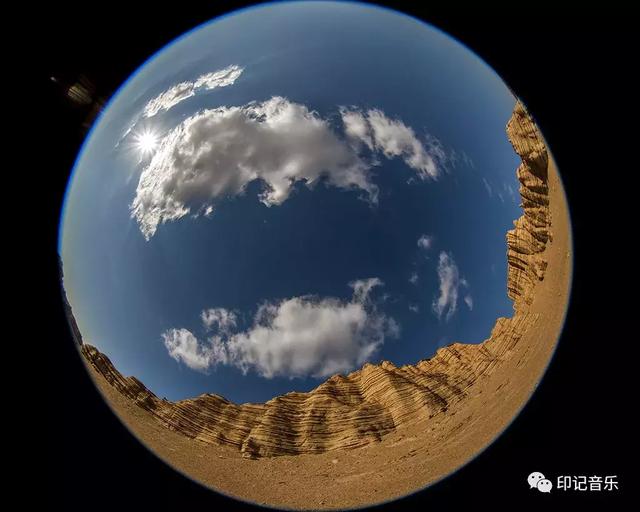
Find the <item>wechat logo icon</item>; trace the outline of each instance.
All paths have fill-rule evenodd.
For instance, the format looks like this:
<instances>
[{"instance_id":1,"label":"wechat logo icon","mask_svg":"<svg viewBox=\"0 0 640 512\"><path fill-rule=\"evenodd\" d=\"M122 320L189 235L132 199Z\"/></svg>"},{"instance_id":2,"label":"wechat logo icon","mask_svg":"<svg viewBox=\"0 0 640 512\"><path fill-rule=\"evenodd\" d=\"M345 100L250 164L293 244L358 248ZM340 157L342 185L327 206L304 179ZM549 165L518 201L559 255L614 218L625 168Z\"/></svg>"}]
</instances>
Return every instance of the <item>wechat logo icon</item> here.
<instances>
[{"instance_id":1,"label":"wechat logo icon","mask_svg":"<svg viewBox=\"0 0 640 512\"><path fill-rule=\"evenodd\" d=\"M533 472L528 476L527 481L530 487L531 488L535 488L539 491L543 493L550 493L553 486L552 482L546 478L542 473L538 472Z\"/></svg>"}]
</instances>

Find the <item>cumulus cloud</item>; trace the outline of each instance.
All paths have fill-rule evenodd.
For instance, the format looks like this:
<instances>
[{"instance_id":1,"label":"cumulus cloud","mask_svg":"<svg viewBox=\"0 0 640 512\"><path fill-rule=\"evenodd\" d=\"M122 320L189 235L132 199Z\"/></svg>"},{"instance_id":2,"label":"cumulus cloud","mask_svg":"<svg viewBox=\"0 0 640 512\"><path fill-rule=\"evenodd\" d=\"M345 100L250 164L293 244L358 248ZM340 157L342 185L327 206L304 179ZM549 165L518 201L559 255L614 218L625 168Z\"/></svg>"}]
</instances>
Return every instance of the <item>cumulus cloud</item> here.
<instances>
[{"instance_id":1,"label":"cumulus cloud","mask_svg":"<svg viewBox=\"0 0 640 512\"><path fill-rule=\"evenodd\" d=\"M422 249L426 251L430 249L432 245L433 241L433 237L432 236L428 236L423 234L420 237L417 241L417 246Z\"/></svg>"},{"instance_id":2,"label":"cumulus cloud","mask_svg":"<svg viewBox=\"0 0 640 512\"><path fill-rule=\"evenodd\" d=\"M342 109L341 112L342 120L344 125L345 133L351 140L364 143L370 150L374 151L374 142L369 123L363 114L359 111Z\"/></svg>"},{"instance_id":3,"label":"cumulus cloud","mask_svg":"<svg viewBox=\"0 0 640 512\"><path fill-rule=\"evenodd\" d=\"M368 172L369 166L362 161L350 146L336 136L327 122L303 105L294 103L280 97L275 97L262 103L253 102L241 107L225 107L203 111L187 119L165 136L148 165L141 174L131 211L147 241L154 234L159 224L180 218L209 204L215 199L241 194L252 180L261 179L265 188L259 199L267 206L278 205L288 198L295 182L303 182L310 187L324 177L331 186L346 189L360 189L371 202L377 201L377 188L370 180Z\"/></svg>"},{"instance_id":4,"label":"cumulus cloud","mask_svg":"<svg viewBox=\"0 0 640 512\"><path fill-rule=\"evenodd\" d=\"M323 179L329 185L337 188L359 190L370 204L377 204L378 188L372 181L371 168L379 163L378 155L388 158L400 157L421 179L436 178L446 158L444 150L436 138L428 135L419 140L412 129L399 120L390 118L377 108L362 112L353 108L340 110L344 135L334 131L329 121L307 107L280 97L273 97L265 102L252 102L245 105L203 110L187 118L163 136L150 160L140 175L135 197L130 207L144 237L149 241L160 224L188 216L211 215L216 201L242 194L250 182L259 180L264 188L259 199L267 206L278 205L288 199L295 183L304 183L310 188ZM233 82L243 70L233 66L219 72L177 85L150 103L147 113L154 113L174 105L200 87L223 86Z\"/></svg>"},{"instance_id":5,"label":"cumulus cloud","mask_svg":"<svg viewBox=\"0 0 640 512\"><path fill-rule=\"evenodd\" d=\"M409 308L410 311L414 313L418 313L419 311L419 306L416 304L409 304L408 308Z\"/></svg>"},{"instance_id":6,"label":"cumulus cloud","mask_svg":"<svg viewBox=\"0 0 640 512\"><path fill-rule=\"evenodd\" d=\"M397 119L391 119L378 109L370 109L364 112L354 108L341 108L341 115L346 135L353 141L366 145L369 149L380 151L386 158L401 157L410 168L416 170L420 179L435 178L440 174L439 162L443 162L446 158L444 149L436 137L426 135L423 141L419 140L413 129Z\"/></svg>"},{"instance_id":7,"label":"cumulus cloud","mask_svg":"<svg viewBox=\"0 0 640 512\"><path fill-rule=\"evenodd\" d=\"M213 335L203 342L199 342L192 333L184 329L171 329L162 335L170 356L196 370L204 371L219 364L235 366L245 373L252 370L265 377L284 376L292 377L305 376L325 377L338 372L345 372L369 360L388 337L399 337L399 326L393 319L378 311L371 297L372 289L383 284L378 278L350 282L353 293L351 300L345 301L334 298L319 298L311 296L295 297L277 302L266 302L259 307L251 327L244 331L232 332L231 327L236 328L235 315L221 308L208 310L202 314L202 320L210 329ZM232 323L221 320L233 318Z\"/></svg>"},{"instance_id":8,"label":"cumulus cloud","mask_svg":"<svg viewBox=\"0 0 640 512\"><path fill-rule=\"evenodd\" d=\"M446 322L456 313L460 288L469 288L468 282L460 276L459 269L453 258L448 252L442 251L439 256L437 271L439 282L439 293L432 303L433 310L440 320L444 315ZM473 304L469 305L465 296L465 301L471 310ZM466 296L471 300L470 294Z\"/></svg>"},{"instance_id":9,"label":"cumulus cloud","mask_svg":"<svg viewBox=\"0 0 640 512\"><path fill-rule=\"evenodd\" d=\"M413 272L409 278L409 282L414 285L418 283L419 277L417 272Z\"/></svg>"},{"instance_id":10,"label":"cumulus cloud","mask_svg":"<svg viewBox=\"0 0 640 512\"><path fill-rule=\"evenodd\" d=\"M169 329L161 335L165 346L170 356L178 362L182 362L190 368L200 371L204 371L209 367L212 354L211 347L201 345L197 338L192 333L186 329Z\"/></svg>"},{"instance_id":11,"label":"cumulus cloud","mask_svg":"<svg viewBox=\"0 0 640 512\"><path fill-rule=\"evenodd\" d=\"M142 116L148 118L158 115L159 112L169 110L179 103L193 96L200 90L210 90L219 87L224 87L234 84L245 69L236 65L232 65L222 69L202 75L193 81L187 81L176 84L148 102L144 108Z\"/></svg>"}]
</instances>

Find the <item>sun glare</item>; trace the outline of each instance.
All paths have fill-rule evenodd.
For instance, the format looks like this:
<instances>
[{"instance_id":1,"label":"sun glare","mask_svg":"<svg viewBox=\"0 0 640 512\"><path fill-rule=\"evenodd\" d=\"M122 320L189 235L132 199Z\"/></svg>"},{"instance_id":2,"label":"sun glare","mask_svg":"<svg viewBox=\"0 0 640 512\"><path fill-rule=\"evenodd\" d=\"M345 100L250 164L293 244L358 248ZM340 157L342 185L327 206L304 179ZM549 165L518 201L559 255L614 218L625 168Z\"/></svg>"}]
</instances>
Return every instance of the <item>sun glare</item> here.
<instances>
[{"instance_id":1,"label":"sun glare","mask_svg":"<svg viewBox=\"0 0 640 512\"><path fill-rule=\"evenodd\" d=\"M143 154L148 154L152 152L156 148L158 141L156 134L149 130L145 130L135 136L135 144L138 150Z\"/></svg>"}]
</instances>

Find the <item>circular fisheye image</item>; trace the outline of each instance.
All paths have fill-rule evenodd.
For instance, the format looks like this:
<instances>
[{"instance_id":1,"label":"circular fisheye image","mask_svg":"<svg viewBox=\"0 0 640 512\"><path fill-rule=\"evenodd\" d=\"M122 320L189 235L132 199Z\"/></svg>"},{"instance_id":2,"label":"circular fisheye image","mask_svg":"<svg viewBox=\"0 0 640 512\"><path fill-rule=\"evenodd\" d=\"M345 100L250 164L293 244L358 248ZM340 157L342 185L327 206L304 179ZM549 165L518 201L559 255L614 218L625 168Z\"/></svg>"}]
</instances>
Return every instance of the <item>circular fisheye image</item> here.
<instances>
[{"instance_id":1,"label":"circular fisheye image","mask_svg":"<svg viewBox=\"0 0 640 512\"><path fill-rule=\"evenodd\" d=\"M338 2L295 2L261 5L235 12L194 29L155 54L114 94L87 137L69 181L61 221L59 247L65 304L73 334L91 377L114 413L148 449L177 471L212 490L246 502L287 509L339 509L363 507L393 500L424 489L457 470L487 447L514 419L541 380L560 336L569 295L572 264L571 228L565 195L552 155L532 115L488 65L456 40L419 20L380 7Z\"/></svg>"}]
</instances>

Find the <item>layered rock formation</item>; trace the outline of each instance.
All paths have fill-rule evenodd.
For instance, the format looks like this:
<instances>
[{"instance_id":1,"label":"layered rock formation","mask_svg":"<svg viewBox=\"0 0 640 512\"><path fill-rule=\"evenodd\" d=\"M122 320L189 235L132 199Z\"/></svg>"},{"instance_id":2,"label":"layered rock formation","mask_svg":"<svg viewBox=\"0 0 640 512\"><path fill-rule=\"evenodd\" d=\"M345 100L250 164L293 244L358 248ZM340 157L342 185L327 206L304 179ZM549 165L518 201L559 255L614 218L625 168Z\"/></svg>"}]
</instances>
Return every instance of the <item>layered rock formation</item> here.
<instances>
[{"instance_id":1,"label":"layered rock formation","mask_svg":"<svg viewBox=\"0 0 640 512\"><path fill-rule=\"evenodd\" d=\"M134 377L123 377L108 359L94 347L84 343L81 349L88 363L115 389L130 401L151 414L161 425L186 437L207 443L234 447L250 458L317 453L365 446L379 440L402 425L418 419L435 419L463 400L478 382L489 377L500 364L512 356L522 336L535 321L538 315L528 311L536 284L544 278L546 267L544 253L550 234L547 169L548 155L541 135L522 105L518 103L507 126L508 138L523 161L517 171L524 213L507 234L508 256L508 295L514 302L514 317L497 321L488 340L476 345L455 343L439 350L434 357L414 364L398 367L386 361L378 365L367 364L361 369L346 376L335 375L309 393L289 393L262 404L235 404L217 395L207 394L191 399L172 402L158 398Z\"/></svg>"},{"instance_id":2,"label":"layered rock formation","mask_svg":"<svg viewBox=\"0 0 640 512\"><path fill-rule=\"evenodd\" d=\"M523 215L514 222L515 228L507 233L508 277L507 281L508 295L514 302L514 309L518 309L531 303L536 282L544 278L547 263L542 254L550 237L549 193L547 172L549 157L543 140L535 124L519 101L507 126L507 134L512 145L522 161L517 170L517 176L521 184L519 192L522 202Z\"/></svg>"}]
</instances>

